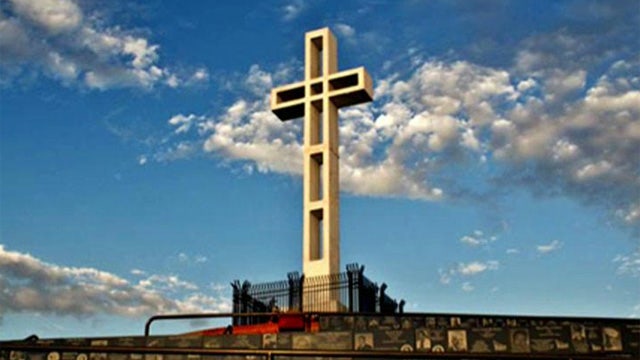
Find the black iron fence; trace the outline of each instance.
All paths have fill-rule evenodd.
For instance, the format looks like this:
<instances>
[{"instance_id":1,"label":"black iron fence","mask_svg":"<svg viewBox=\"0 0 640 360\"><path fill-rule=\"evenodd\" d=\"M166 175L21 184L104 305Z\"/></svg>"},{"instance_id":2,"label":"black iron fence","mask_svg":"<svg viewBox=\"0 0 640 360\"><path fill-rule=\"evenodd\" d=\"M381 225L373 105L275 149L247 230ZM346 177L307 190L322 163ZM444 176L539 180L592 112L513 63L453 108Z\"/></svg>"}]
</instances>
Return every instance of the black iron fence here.
<instances>
[{"instance_id":1,"label":"black iron fence","mask_svg":"<svg viewBox=\"0 0 640 360\"><path fill-rule=\"evenodd\" d=\"M364 275L364 267L356 264L351 264L346 266L346 272L324 276L312 277L307 278L296 272L289 273L287 280L257 284L252 284L247 281L241 282L237 280L231 283L233 290L233 312L237 314L299 311L330 312L373 313L393 314L403 312L404 300L399 303L386 294L387 285L383 283L380 287ZM234 325L244 325L264 322L265 318L238 317L233 320Z\"/></svg>"}]
</instances>

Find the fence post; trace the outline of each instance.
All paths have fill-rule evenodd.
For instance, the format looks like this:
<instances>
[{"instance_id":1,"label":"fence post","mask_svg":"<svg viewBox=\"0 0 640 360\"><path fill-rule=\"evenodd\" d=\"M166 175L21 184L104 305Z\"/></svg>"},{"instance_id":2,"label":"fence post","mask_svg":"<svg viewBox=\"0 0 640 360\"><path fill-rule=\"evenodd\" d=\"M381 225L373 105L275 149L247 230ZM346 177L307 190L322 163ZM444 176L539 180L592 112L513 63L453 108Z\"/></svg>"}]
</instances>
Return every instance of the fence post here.
<instances>
[{"instance_id":1,"label":"fence post","mask_svg":"<svg viewBox=\"0 0 640 360\"><path fill-rule=\"evenodd\" d=\"M363 265L358 269L357 278L358 304L359 305L358 312L371 312L372 303L375 311L375 292L372 294L370 289L365 289L365 279L364 274L365 266ZM372 300L371 295L373 295L373 299Z\"/></svg>"},{"instance_id":2,"label":"fence post","mask_svg":"<svg viewBox=\"0 0 640 360\"><path fill-rule=\"evenodd\" d=\"M235 280L235 281L231 283L233 293L232 297L233 301L233 313L236 314L241 312L240 303L240 282L239 280ZM240 318L234 316L232 319L232 324L235 325L239 325L238 321L239 321Z\"/></svg>"},{"instance_id":3,"label":"fence post","mask_svg":"<svg viewBox=\"0 0 640 360\"><path fill-rule=\"evenodd\" d=\"M241 313L253 312L252 307L250 310L250 303L252 299L250 295L249 296L249 291L251 287L251 283L246 280L242 283L241 292ZM253 319L249 319L248 317L244 317L240 320L242 325L247 325L253 322Z\"/></svg>"},{"instance_id":4,"label":"fence post","mask_svg":"<svg viewBox=\"0 0 640 360\"><path fill-rule=\"evenodd\" d=\"M288 309L291 310L299 310L299 305L302 296L299 285L300 286L299 282L300 276L298 272L291 272L287 274L288 280L288 294L289 298Z\"/></svg>"},{"instance_id":5,"label":"fence post","mask_svg":"<svg viewBox=\"0 0 640 360\"><path fill-rule=\"evenodd\" d=\"M348 290L348 306L349 312L353 312L354 288L354 283L353 274L350 267L352 265L347 265Z\"/></svg>"},{"instance_id":6,"label":"fence post","mask_svg":"<svg viewBox=\"0 0 640 360\"><path fill-rule=\"evenodd\" d=\"M360 312L361 308L360 301L362 281L361 271L365 271L363 266L361 270L357 263L347 264L348 288L348 296L349 312Z\"/></svg>"},{"instance_id":7,"label":"fence post","mask_svg":"<svg viewBox=\"0 0 640 360\"><path fill-rule=\"evenodd\" d=\"M302 312L304 311L304 286L305 276L303 273L299 280L298 290L299 292L299 311Z\"/></svg>"}]
</instances>

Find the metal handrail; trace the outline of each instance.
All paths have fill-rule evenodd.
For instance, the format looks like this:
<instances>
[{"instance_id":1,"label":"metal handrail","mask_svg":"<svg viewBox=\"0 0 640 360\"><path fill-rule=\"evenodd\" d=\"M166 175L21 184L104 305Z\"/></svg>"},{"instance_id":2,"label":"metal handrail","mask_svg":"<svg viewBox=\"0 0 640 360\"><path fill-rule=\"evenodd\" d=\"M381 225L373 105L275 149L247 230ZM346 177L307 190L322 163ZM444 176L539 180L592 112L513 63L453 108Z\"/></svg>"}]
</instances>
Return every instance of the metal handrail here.
<instances>
[{"instance_id":1,"label":"metal handrail","mask_svg":"<svg viewBox=\"0 0 640 360\"><path fill-rule=\"evenodd\" d=\"M151 324L156 321L163 320L185 320L192 319L215 318L251 317L262 317L266 318L283 315L288 313L270 312L272 313L202 313L180 314L164 314L151 316L145 324L144 334L145 338L149 336ZM303 314L299 315L308 315L307 313Z\"/></svg>"}]
</instances>

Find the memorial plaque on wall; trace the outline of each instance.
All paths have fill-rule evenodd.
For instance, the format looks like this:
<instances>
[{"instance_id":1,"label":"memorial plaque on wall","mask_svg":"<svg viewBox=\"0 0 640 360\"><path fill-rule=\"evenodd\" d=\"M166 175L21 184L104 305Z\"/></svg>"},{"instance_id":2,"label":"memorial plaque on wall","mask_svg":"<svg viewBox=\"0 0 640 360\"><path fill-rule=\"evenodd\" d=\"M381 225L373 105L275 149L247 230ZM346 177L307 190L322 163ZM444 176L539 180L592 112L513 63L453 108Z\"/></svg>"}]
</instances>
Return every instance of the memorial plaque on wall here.
<instances>
[{"instance_id":1,"label":"memorial plaque on wall","mask_svg":"<svg viewBox=\"0 0 640 360\"><path fill-rule=\"evenodd\" d=\"M413 351L415 340L413 330L405 329L400 329L396 330L379 330L373 331L373 348L376 350L409 351Z\"/></svg>"},{"instance_id":2,"label":"memorial plaque on wall","mask_svg":"<svg viewBox=\"0 0 640 360\"><path fill-rule=\"evenodd\" d=\"M382 317L380 316L368 316L366 320L366 330L376 330L380 328L380 325L382 321Z\"/></svg>"},{"instance_id":3,"label":"memorial plaque on wall","mask_svg":"<svg viewBox=\"0 0 640 360\"><path fill-rule=\"evenodd\" d=\"M415 317L403 317L400 319L401 329L406 330L412 330L418 327L424 327L424 323L421 318Z\"/></svg>"},{"instance_id":4,"label":"memorial plaque on wall","mask_svg":"<svg viewBox=\"0 0 640 360\"><path fill-rule=\"evenodd\" d=\"M110 340L109 344L114 346L123 347L141 347L145 345L145 341L144 337L117 337L119 338L114 338Z\"/></svg>"},{"instance_id":5,"label":"memorial plaque on wall","mask_svg":"<svg viewBox=\"0 0 640 360\"><path fill-rule=\"evenodd\" d=\"M590 352L603 352L602 333L602 327L596 324L591 325L585 325L585 329L587 336L587 341L589 344Z\"/></svg>"},{"instance_id":6,"label":"memorial plaque on wall","mask_svg":"<svg viewBox=\"0 0 640 360\"><path fill-rule=\"evenodd\" d=\"M499 327L479 327L468 330L468 344L470 352L479 353L493 352L494 353L503 353L508 351L509 335L507 330Z\"/></svg>"},{"instance_id":7,"label":"memorial plaque on wall","mask_svg":"<svg viewBox=\"0 0 640 360\"><path fill-rule=\"evenodd\" d=\"M468 328L472 325L475 325L475 321L474 321L469 318L465 317L453 316L454 317L449 317L449 320L447 326L448 327L453 329Z\"/></svg>"},{"instance_id":8,"label":"memorial plaque on wall","mask_svg":"<svg viewBox=\"0 0 640 360\"><path fill-rule=\"evenodd\" d=\"M280 349L292 349L292 339L291 334L284 333L281 333L277 334L277 348Z\"/></svg>"},{"instance_id":9,"label":"memorial plaque on wall","mask_svg":"<svg viewBox=\"0 0 640 360\"><path fill-rule=\"evenodd\" d=\"M84 338L71 338L67 339L57 339L39 340L37 341L38 345L49 346L90 346L91 344L90 339ZM85 359L88 359L88 353L70 352L49 351L39 354L38 353L38 358L44 359L75 360L81 354ZM31 359L32 353L28 353L28 359Z\"/></svg>"},{"instance_id":10,"label":"memorial plaque on wall","mask_svg":"<svg viewBox=\"0 0 640 360\"><path fill-rule=\"evenodd\" d=\"M153 336L155 337L151 337L147 338L147 347L165 347L167 338L166 337L158 336ZM163 355L161 354L146 354L143 356L144 360L165 360ZM89 360L94 360L90 358Z\"/></svg>"},{"instance_id":11,"label":"memorial plaque on wall","mask_svg":"<svg viewBox=\"0 0 640 360\"><path fill-rule=\"evenodd\" d=\"M627 324L625 328L625 335L624 344L627 346L624 350L637 355L638 358L640 358L640 320L635 324Z\"/></svg>"},{"instance_id":12,"label":"memorial plaque on wall","mask_svg":"<svg viewBox=\"0 0 640 360\"><path fill-rule=\"evenodd\" d=\"M401 324L399 318L395 316L385 316L380 318L380 321L378 327L379 330L397 330L401 328Z\"/></svg>"},{"instance_id":13,"label":"memorial plaque on wall","mask_svg":"<svg viewBox=\"0 0 640 360\"><path fill-rule=\"evenodd\" d=\"M203 345L202 341L203 341L202 337L198 336L174 336L166 338L165 346L169 347L186 348L201 348ZM164 356L164 360L187 360L187 355L179 354L169 354Z\"/></svg>"},{"instance_id":14,"label":"memorial plaque on wall","mask_svg":"<svg viewBox=\"0 0 640 360\"><path fill-rule=\"evenodd\" d=\"M291 337L292 349L299 350L309 349L313 349L313 339L314 335L310 334L303 333L299 334L292 334Z\"/></svg>"},{"instance_id":15,"label":"memorial plaque on wall","mask_svg":"<svg viewBox=\"0 0 640 360\"><path fill-rule=\"evenodd\" d=\"M265 349L275 349L279 348L278 345L278 334L276 333L264 333L266 334L262 334L261 348Z\"/></svg>"},{"instance_id":16,"label":"memorial plaque on wall","mask_svg":"<svg viewBox=\"0 0 640 360\"><path fill-rule=\"evenodd\" d=\"M447 343L446 352L468 352L467 329L451 329L447 331Z\"/></svg>"},{"instance_id":17,"label":"memorial plaque on wall","mask_svg":"<svg viewBox=\"0 0 640 360\"><path fill-rule=\"evenodd\" d=\"M445 329L435 329L426 327L416 329L414 333L414 350L420 352L445 352L447 345L447 334Z\"/></svg>"},{"instance_id":18,"label":"memorial plaque on wall","mask_svg":"<svg viewBox=\"0 0 640 360\"><path fill-rule=\"evenodd\" d=\"M437 322L436 317L430 316L429 316L422 318L422 321L418 322L415 326L415 328L425 327L429 328L433 328L437 327Z\"/></svg>"},{"instance_id":19,"label":"memorial plaque on wall","mask_svg":"<svg viewBox=\"0 0 640 360\"><path fill-rule=\"evenodd\" d=\"M236 349L257 349L261 347L262 343L262 336L258 334L242 334L238 335L225 335L225 342L229 348Z\"/></svg>"},{"instance_id":20,"label":"memorial plaque on wall","mask_svg":"<svg viewBox=\"0 0 640 360\"><path fill-rule=\"evenodd\" d=\"M568 326L565 326L555 321L538 321L535 326L531 326L529 329L530 344L531 352L538 353L565 353L570 351L570 333L569 335L570 330ZM520 340L515 338L516 332L511 332L511 339L512 347L515 346L515 350L519 350L517 341ZM516 352L513 347L511 351Z\"/></svg>"},{"instance_id":21,"label":"memorial plaque on wall","mask_svg":"<svg viewBox=\"0 0 640 360\"><path fill-rule=\"evenodd\" d=\"M603 350L607 352L620 352L623 350L622 339L622 335L621 328L616 325L607 325L602 327L602 342Z\"/></svg>"},{"instance_id":22,"label":"memorial plaque on wall","mask_svg":"<svg viewBox=\"0 0 640 360\"><path fill-rule=\"evenodd\" d=\"M108 354L104 352L100 352L100 347L104 347L109 345L109 339L90 339L89 344L91 347L95 347L96 349L88 354L88 360L108 360ZM74 358L75 359L81 354L77 354ZM53 360L52 358L48 360Z\"/></svg>"},{"instance_id":23,"label":"memorial plaque on wall","mask_svg":"<svg viewBox=\"0 0 640 360\"><path fill-rule=\"evenodd\" d=\"M28 360L46 360L47 356L47 353L43 352L30 352L28 355Z\"/></svg>"},{"instance_id":24,"label":"memorial plaque on wall","mask_svg":"<svg viewBox=\"0 0 640 360\"><path fill-rule=\"evenodd\" d=\"M163 360L165 359L163 354L145 354L144 356L144 360Z\"/></svg>"},{"instance_id":25,"label":"memorial plaque on wall","mask_svg":"<svg viewBox=\"0 0 640 360\"><path fill-rule=\"evenodd\" d=\"M172 347L185 348L202 348L203 338L202 336L176 336L174 337L170 337L167 339L166 346Z\"/></svg>"},{"instance_id":26,"label":"memorial plaque on wall","mask_svg":"<svg viewBox=\"0 0 640 360\"><path fill-rule=\"evenodd\" d=\"M351 350L353 345L351 339L352 333L347 331L341 332L321 332L313 334L291 334L291 341L292 349L315 349L338 350Z\"/></svg>"},{"instance_id":27,"label":"memorial plaque on wall","mask_svg":"<svg viewBox=\"0 0 640 360\"><path fill-rule=\"evenodd\" d=\"M509 334L509 352L516 354L524 354L532 352L549 352L554 350L557 339L560 335L556 335L552 332L547 331L545 326L541 331L540 327L535 327L531 332L529 328L515 328L507 329L507 334Z\"/></svg>"},{"instance_id":28,"label":"memorial plaque on wall","mask_svg":"<svg viewBox=\"0 0 640 360\"><path fill-rule=\"evenodd\" d=\"M374 335L373 331L378 331L377 329L372 331L362 332L358 332L354 333L353 338L354 336L353 345L353 349L359 351L370 351L374 350Z\"/></svg>"},{"instance_id":29,"label":"memorial plaque on wall","mask_svg":"<svg viewBox=\"0 0 640 360\"><path fill-rule=\"evenodd\" d=\"M200 358L203 360L229 360L229 357L222 355L204 355Z\"/></svg>"},{"instance_id":30,"label":"memorial plaque on wall","mask_svg":"<svg viewBox=\"0 0 640 360\"><path fill-rule=\"evenodd\" d=\"M108 343L108 341L104 339L98 339L76 338L70 338L66 339L41 340L37 340L39 344L53 345L72 346L106 346Z\"/></svg>"},{"instance_id":31,"label":"memorial plaque on wall","mask_svg":"<svg viewBox=\"0 0 640 360\"><path fill-rule=\"evenodd\" d=\"M338 350L350 350L353 348L352 341L352 332L348 331L337 331L335 332L317 333L314 339L313 347L317 349Z\"/></svg>"},{"instance_id":32,"label":"memorial plaque on wall","mask_svg":"<svg viewBox=\"0 0 640 360\"><path fill-rule=\"evenodd\" d=\"M203 340L203 348L219 349L224 347L224 340L222 336L213 336L211 337L205 337Z\"/></svg>"},{"instance_id":33,"label":"memorial plaque on wall","mask_svg":"<svg viewBox=\"0 0 640 360\"><path fill-rule=\"evenodd\" d=\"M89 355L85 353L73 352L64 352L52 351L47 353L46 352L45 359L52 358L58 358L61 360L74 360L78 358L79 356L82 360L83 359Z\"/></svg>"},{"instance_id":34,"label":"memorial plaque on wall","mask_svg":"<svg viewBox=\"0 0 640 360\"><path fill-rule=\"evenodd\" d=\"M129 356L128 353L108 353L107 358L110 360L129 360ZM88 360L85 358L87 354L79 354L76 358L75 360ZM167 359L170 360L181 360L179 359Z\"/></svg>"},{"instance_id":35,"label":"memorial plaque on wall","mask_svg":"<svg viewBox=\"0 0 640 360\"><path fill-rule=\"evenodd\" d=\"M570 346L572 351L579 354L588 353L590 349L587 337L586 325L575 322L569 322L568 325L570 333Z\"/></svg>"},{"instance_id":36,"label":"memorial plaque on wall","mask_svg":"<svg viewBox=\"0 0 640 360\"><path fill-rule=\"evenodd\" d=\"M319 316L318 320L320 331L352 331L354 327L354 316Z\"/></svg>"}]
</instances>

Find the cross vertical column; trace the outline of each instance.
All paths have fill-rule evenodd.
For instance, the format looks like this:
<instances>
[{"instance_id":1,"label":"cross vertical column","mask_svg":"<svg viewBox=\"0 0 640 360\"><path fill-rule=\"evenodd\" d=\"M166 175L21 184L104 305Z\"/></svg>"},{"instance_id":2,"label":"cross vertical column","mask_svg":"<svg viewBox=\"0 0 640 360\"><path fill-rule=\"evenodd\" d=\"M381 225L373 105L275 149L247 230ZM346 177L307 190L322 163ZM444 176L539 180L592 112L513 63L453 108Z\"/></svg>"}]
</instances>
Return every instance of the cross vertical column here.
<instances>
[{"instance_id":1,"label":"cross vertical column","mask_svg":"<svg viewBox=\"0 0 640 360\"><path fill-rule=\"evenodd\" d=\"M309 95L305 98L304 141L304 197L303 204L304 210L303 223L303 271L306 276L313 276L339 273L340 269L339 246L339 185L337 109L328 96L328 76L336 72L337 68L336 39L327 28L307 33L305 37L305 93Z\"/></svg>"},{"instance_id":2,"label":"cross vertical column","mask_svg":"<svg viewBox=\"0 0 640 360\"><path fill-rule=\"evenodd\" d=\"M336 39L328 28L324 28L306 33L305 40L305 79L299 82L272 89L270 101L272 111L283 121L304 117L303 232L303 272L307 278L316 276L336 274L340 272L339 194L339 143L338 108L372 101L373 96L372 80L363 67L338 72ZM337 297L330 295L331 302L337 304ZM332 305L330 309L337 310L337 306Z\"/></svg>"}]
</instances>

